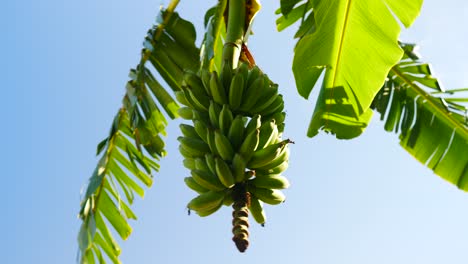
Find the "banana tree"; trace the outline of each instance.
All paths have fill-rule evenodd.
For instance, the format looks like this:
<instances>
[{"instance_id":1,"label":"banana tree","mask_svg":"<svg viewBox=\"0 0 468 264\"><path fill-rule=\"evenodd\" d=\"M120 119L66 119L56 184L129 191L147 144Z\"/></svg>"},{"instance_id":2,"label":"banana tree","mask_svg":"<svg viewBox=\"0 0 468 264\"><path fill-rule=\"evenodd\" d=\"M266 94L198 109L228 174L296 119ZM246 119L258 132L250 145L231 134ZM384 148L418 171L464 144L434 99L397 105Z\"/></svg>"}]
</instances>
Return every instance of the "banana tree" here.
<instances>
[{"instance_id":1,"label":"banana tree","mask_svg":"<svg viewBox=\"0 0 468 264\"><path fill-rule=\"evenodd\" d=\"M290 140L280 138L284 127L283 99L277 92L277 86L261 70L261 65L257 66L248 48L248 41L255 16L260 9L260 2L252 0L220 0L206 12L204 24L206 30L200 48L196 44L196 33L193 24L181 18L175 10L180 1L173 1L158 13L156 25L149 29L144 41L139 63L130 71L122 106L117 112L108 135L97 147L99 161L90 179L82 201L79 215L83 222L78 237L81 263L103 263L108 259L114 263L119 263L120 248L113 233L125 240L132 231L127 219L137 219L130 207L136 195L144 197L144 186L152 186L152 173L159 171L159 159L165 156L164 139L168 118L194 120L193 125L182 126L181 153L186 159L184 165L192 171L192 177L186 178L186 184L203 197L189 203L188 207L203 216L213 213L223 204L234 206L234 240L239 250L244 252L248 245L247 217L250 211L258 223L264 222L261 202L279 203L285 200L277 190L288 186L287 180L275 176L287 168L287 147ZM380 113L386 131L398 133L402 147L436 174L464 190L468 190L468 130L466 89L444 90L431 72L429 65L421 61L414 50L415 45L399 42L400 23L409 28L419 13L423 1L386 0L357 2L348 0L322 1L281 0L278 11L277 30L281 31L295 23L299 24L293 66L298 93L307 99L318 80L323 77L307 135L314 138L321 130L334 135L339 139L351 139L359 136L369 123L373 112ZM205 163L221 178L203 186L202 165L197 165L198 151L204 156L208 152L215 157L211 167L207 157ZM264 157L261 150L274 149L275 155L266 160L242 161L249 154ZM186 142L191 132L198 141ZM226 167L232 170L232 178L225 177L228 173ZM259 176L269 170L267 179ZM246 143L256 139L255 147ZM266 189L268 193L262 193L256 189ZM278 163L279 155L285 162ZM236 87L246 87L244 91Z\"/></svg>"}]
</instances>

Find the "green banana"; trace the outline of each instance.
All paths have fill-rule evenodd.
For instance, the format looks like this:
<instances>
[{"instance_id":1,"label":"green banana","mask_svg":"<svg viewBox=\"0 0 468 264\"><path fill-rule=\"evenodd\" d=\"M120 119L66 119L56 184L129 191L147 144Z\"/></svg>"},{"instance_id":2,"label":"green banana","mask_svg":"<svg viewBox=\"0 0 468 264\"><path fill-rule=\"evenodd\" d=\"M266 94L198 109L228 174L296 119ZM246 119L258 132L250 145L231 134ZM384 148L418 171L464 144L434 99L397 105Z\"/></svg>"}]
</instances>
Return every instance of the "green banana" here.
<instances>
[{"instance_id":1,"label":"green banana","mask_svg":"<svg viewBox=\"0 0 468 264\"><path fill-rule=\"evenodd\" d=\"M223 205L227 206L231 206L233 204L234 200L232 192L232 189L228 189L225 193L225 196L223 201Z\"/></svg>"},{"instance_id":2,"label":"green banana","mask_svg":"<svg viewBox=\"0 0 468 264\"><path fill-rule=\"evenodd\" d=\"M217 103L222 105L228 102L226 93L224 88L221 82L218 78L218 76L216 72L212 72L211 74L210 81L210 89L213 100Z\"/></svg>"},{"instance_id":3,"label":"green banana","mask_svg":"<svg viewBox=\"0 0 468 264\"><path fill-rule=\"evenodd\" d=\"M182 90L185 96L185 98L190 107L195 110L200 111L206 111L207 108L199 101L195 102L193 99L193 95L191 95L191 93L189 89L183 87Z\"/></svg>"},{"instance_id":4,"label":"green banana","mask_svg":"<svg viewBox=\"0 0 468 264\"><path fill-rule=\"evenodd\" d=\"M260 132L258 149L262 149L273 143L278 137L279 133L274 119L269 120L271 121L264 122L260 128Z\"/></svg>"},{"instance_id":5,"label":"green banana","mask_svg":"<svg viewBox=\"0 0 468 264\"><path fill-rule=\"evenodd\" d=\"M267 189L263 188L253 187L249 185L250 187L249 189L252 194L259 199L264 202L268 204L275 205L281 203L285 201L285 195L279 190L271 189Z\"/></svg>"},{"instance_id":6,"label":"green banana","mask_svg":"<svg viewBox=\"0 0 468 264\"><path fill-rule=\"evenodd\" d=\"M244 139L244 123L243 118L241 115L237 115L232 122L228 132L228 138L231 143L233 148L236 150L239 148Z\"/></svg>"},{"instance_id":7,"label":"green banana","mask_svg":"<svg viewBox=\"0 0 468 264\"><path fill-rule=\"evenodd\" d=\"M210 124L210 121L208 113L204 112L201 112L194 109L193 112L193 120L197 120L203 122L205 124Z\"/></svg>"},{"instance_id":8,"label":"green banana","mask_svg":"<svg viewBox=\"0 0 468 264\"><path fill-rule=\"evenodd\" d=\"M205 161L210 171L214 174L216 174L216 170L215 159L213 155L214 154L208 153L205 156Z\"/></svg>"},{"instance_id":9,"label":"green banana","mask_svg":"<svg viewBox=\"0 0 468 264\"><path fill-rule=\"evenodd\" d=\"M184 180L185 184L191 189L196 192L200 194L203 193L208 192L209 190L203 187L196 182L193 178L194 177L185 177Z\"/></svg>"},{"instance_id":10,"label":"green banana","mask_svg":"<svg viewBox=\"0 0 468 264\"><path fill-rule=\"evenodd\" d=\"M191 108L193 108L193 107L187 100L183 91L175 91L174 93L177 101L182 104Z\"/></svg>"},{"instance_id":11,"label":"green banana","mask_svg":"<svg viewBox=\"0 0 468 264\"><path fill-rule=\"evenodd\" d=\"M212 101L210 101L210 103L208 111L209 116L212 127L217 128L219 128L219 118L221 110L221 108L216 102Z\"/></svg>"},{"instance_id":12,"label":"green banana","mask_svg":"<svg viewBox=\"0 0 468 264\"><path fill-rule=\"evenodd\" d=\"M210 84L210 80L211 76L209 71L205 70L202 70L201 73L201 77L204 88L206 92L210 97L211 95Z\"/></svg>"},{"instance_id":13,"label":"green banana","mask_svg":"<svg viewBox=\"0 0 468 264\"><path fill-rule=\"evenodd\" d=\"M243 111L249 112L254 105L255 105L262 94L264 89L264 76L260 76L254 81L250 87L247 87L245 91L244 90L243 101L239 108L242 112Z\"/></svg>"},{"instance_id":14,"label":"green banana","mask_svg":"<svg viewBox=\"0 0 468 264\"><path fill-rule=\"evenodd\" d=\"M244 181L244 175L246 167L246 162L244 158L238 153L236 153L233 158L232 162L233 174L235 181L235 182L239 183L243 181Z\"/></svg>"},{"instance_id":15,"label":"green banana","mask_svg":"<svg viewBox=\"0 0 468 264\"><path fill-rule=\"evenodd\" d=\"M268 164L276 158L280 156L285 149L287 145L290 141L288 140L283 140L283 141L271 145L263 149L260 149L254 152L252 156L247 165L248 168L259 168Z\"/></svg>"},{"instance_id":16,"label":"green banana","mask_svg":"<svg viewBox=\"0 0 468 264\"><path fill-rule=\"evenodd\" d=\"M274 189L284 189L289 188L290 184L286 177L280 175L276 175L274 176L270 176L256 177L248 182L251 184L259 188Z\"/></svg>"},{"instance_id":17,"label":"green banana","mask_svg":"<svg viewBox=\"0 0 468 264\"><path fill-rule=\"evenodd\" d=\"M275 101L266 109L260 112L261 115L266 116L279 112L281 112L284 108L284 102L282 96L283 95L278 95L275 99Z\"/></svg>"},{"instance_id":18,"label":"green banana","mask_svg":"<svg viewBox=\"0 0 468 264\"><path fill-rule=\"evenodd\" d=\"M257 78L261 76L262 73L259 67L257 66L255 66L249 71L248 76L246 82L246 87L250 87Z\"/></svg>"},{"instance_id":19,"label":"green banana","mask_svg":"<svg viewBox=\"0 0 468 264\"><path fill-rule=\"evenodd\" d=\"M194 160L195 164L195 169L203 171L211 172L211 171L204 158L204 157L202 158L197 158Z\"/></svg>"},{"instance_id":20,"label":"green banana","mask_svg":"<svg viewBox=\"0 0 468 264\"><path fill-rule=\"evenodd\" d=\"M219 131L217 129L214 133L214 137L216 148L220 156L225 160L232 160L232 159L234 155L234 151L230 142L228 138Z\"/></svg>"},{"instance_id":21,"label":"green banana","mask_svg":"<svg viewBox=\"0 0 468 264\"><path fill-rule=\"evenodd\" d=\"M186 124L180 124L179 126L182 133L185 137L189 137L198 139L200 138L197 132L196 132L194 127L190 125Z\"/></svg>"},{"instance_id":22,"label":"green banana","mask_svg":"<svg viewBox=\"0 0 468 264\"><path fill-rule=\"evenodd\" d=\"M278 93L278 89L275 85L274 87L270 87L264 88L264 94L259 98L257 103L256 104L251 110L252 113L260 113L264 111L270 107L279 95Z\"/></svg>"},{"instance_id":23,"label":"green banana","mask_svg":"<svg viewBox=\"0 0 468 264\"><path fill-rule=\"evenodd\" d=\"M263 202L254 196L251 196L249 209L252 215L256 222L264 226L264 225L266 221L266 215L263 209Z\"/></svg>"},{"instance_id":24,"label":"green banana","mask_svg":"<svg viewBox=\"0 0 468 264\"><path fill-rule=\"evenodd\" d=\"M222 207L223 203L222 201L220 204L215 207L212 208L208 210L200 211L196 211L197 214L201 217L205 217L210 215L214 213L220 209Z\"/></svg>"},{"instance_id":25,"label":"green banana","mask_svg":"<svg viewBox=\"0 0 468 264\"><path fill-rule=\"evenodd\" d=\"M230 127L233 121L233 115L228 105L226 104L224 104L220 112L219 119L219 127L222 133L226 135L228 134L229 130Z\"/></svg>"},{"instance_id":26,"label":"green banana","mask_svg":"<svg viewBox=\"0 0 468 264\"><path fill-rule=\"evenodd\" d=\"M199 137L206 143L208 143L208 138L207 140L208 134L208 129L205 124L201 121L197 120L193 120L194 128L194 129Z\"/></svg>"},{"instance_id":27,"label":"green banana","mask_svg":"<svg viewBox=\"0 0 468 264\"><path fill-rule=\"evenodd\" d=\"M190 170L197 168L195 166L195 159L191 158L185 158L183 161L183 163L184 167L185 167Z\"/></svg>"},{"instance_id":28,"label":"green banana","mask_svg":"<svg viewBox=\"0 0 468 264\"><path fill-rule=\"evenodd\" d=\"M187 206L189 209L202 212L211 210L219 206L222 202L224 198L224 192L209 191L199 195L190 201Z\"/></svg>"},{"instance_id":29,"label":"green banana","mask_svg":"<svg viewBox=\"0 0 468 264\"><path fill-rule=\"evenodd\" d=\"M184 158L193 158L197 156L192 155L194 154L190 152L186 149L184 147L181 143L179 146L179 151Z\"/></svg>"},{"instance_id":30,"label":"green banana","mask_svg":"<svg viewBox=\"0 0 468 264\"><path fill-rule=\"evenodd\" d=\"M192 120L193 118L193 113L192 108L186 107L180 107L177 111L178 115L182 118L186 120Z\"/></svg>"},{"instance_id":31,"label":"green banana","mask_svg":"<svg viewBox=\"0 0 468 264\"><path fill-rule=\"evenodd\" d=\"M248 123L245 129L245 132L247 135L256 129L260 128L262 123L261 122L262 120L260 115L254 115Z\"/></svg>"},{"instance_id":32,"label":"green banana","mask_svg":"<svg viewBox=\"0 0 468 264\"><path fill-rule=\"evenodd\" d=\"M243 62L239 63L238 67L235 71L235 75L239 75L243 77L244 81L247 81L249 73L249 65L246 63Z\"/></svg>"},{"instance_id":33,"label":"green banana","mask_svg":"<svg viewBox=\"0 0 468 264\"><path fill-rule=\"evenodd\" d=\"M215 158L215 163L216 173L218 177L221 182L225 187L230 188L234 186L235 180L231 170L229 166L225 161L218 157Z\"/></svg>"},{"instance_id":34,"label":"green banana","mask_svg":"<svg viewBox=\"0 0 468 264\"><path fill-rule=\"evenodd\" d=\"M239 73L233 76L229 90L229 104L231 108L235 110L239 108L243 99L244 83L244 77L240 74Z\"/></svg>"},{"instance_id":35,"label":"green banana","mask_svg":"<svg viewBox=\"0 0 468 264\"><path fill-rule=\"evenodd\" d=\"M263 174L279 174L283 172L288 168L289 164L288 160L285 160L284 162L277 166L273 168L265 170L261 169L258 169L256 170Z\"/></svg>"},{"instance_id":36,"label":"green banana","mask_svg":"<svg viewBox=\"0 0 468 264\"><path fill-rule=\"evenodd\" d=\"M204 154L210 152L210 149L208 145L200 139L193 138L189 137L179 137L177 138L185 150L192 154L193 157L198 157L206 155Z\"/></svg>"},{"instance_id":37,"label":"green banana","mask_svg":"<svg viewBox=\"0 0 468 264\"><path fill-rule=\"evenodd\" d=\"M209 147L211 151L214 155L219 155L218 148L217 150L215 139L215 132L212 130L208 130L207 139Z\"/></svg>"},{"instance_id":38,"label":"green banana","mask_svg":"<svg viewBox=\"0 0 468 264\"><path fill-rule=\"evenodd\" d=\"M241 145L239 149L239 153L243 156L246 162L248 162L249 161L256 150L258 146L259 140L260 129L256 129L246 136L245 140L244 141Z\"/></svg>"},{"instance_id":39,"label":"green banana","mask_svg":"<svg viewBox=\"0 0 468 264\"><path fill-rule=\"evenodd\" d=\"M229 86L231 82L233 72L232 65L233 64L228 61L226 61L223 63L222 70L220 75L220 79L222 84L225 89L225 90L230 87Z\"/></svg>"},{"instance_id":40,"label":"green banana","mask_svg":"<svg viewBox=\"0 0 468 264\"><path fill-rule=\"evenodd\" d=\"M284 123L286 115L286 113L284 112L277 112L273 114L269 116L268 115L268 119L273 119L275 120L277 125ZM281 132L282 132L282 130L278 130Z\"/></svg>"},{"instance_id":41,"label":"green banana","mask_svg":"<svg viewBox=\"0 0 468 264\"><path fill-rule=\"evenodd\" d=\"M196 169L191 171L191 174L193 178L198 184L207 189L214 191L220 191L225 189L224 185L220 182L216 175L208 171L204 171Z\"/></svg>"},{"instance_id":42,"label":"green banana","mask_svg":"<svg viewBox=\"0 0 468 264\"><path fill-rule=\"evenodd\" d=\"M186 88L187 91L186 94L188 93L191 99L191 101L195 103L194 107L205 111L207 110L209 106L210 99L206 94L205 96L204 90L202 91L191 89Z\"/></svg>"},{"instance_id":43,"label":"green banana","mask_svg":"<svg viewBox=\"0 0 468 264\"><path fill-rule=\"evenodd\" d=\"M267 171L288 162L289 158L290 151L288 146L285 146L283 150L280 155L279 155L275 158L263 166L259 167L255 167L258 169Z\"/></svg>"},{"instance_id":44,"label":"green banana","mask_svg":"<svg viewBox=\"0 0 468 264\"><path fill-rule=\"evenodd\" d=\"M202 95L206 97L210 96L209 95L205 90L204 85L201 78L197 75L194 73L187 71L184 75L184 79L185 85L189 87L194 93L196 95Z\"/></svg>"}]
</instances>

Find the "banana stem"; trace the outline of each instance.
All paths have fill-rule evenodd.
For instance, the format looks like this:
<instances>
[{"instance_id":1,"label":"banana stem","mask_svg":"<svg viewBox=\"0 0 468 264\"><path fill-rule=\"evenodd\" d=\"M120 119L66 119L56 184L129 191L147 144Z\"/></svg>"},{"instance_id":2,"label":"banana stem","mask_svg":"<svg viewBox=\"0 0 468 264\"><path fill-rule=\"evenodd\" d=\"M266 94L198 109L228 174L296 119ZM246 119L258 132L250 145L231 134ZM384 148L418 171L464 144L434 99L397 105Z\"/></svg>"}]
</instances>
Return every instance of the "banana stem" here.
<instances>
[{"instance_id":1,"label":"banana stem","mask_svg":"<svg viewBox=\"0 0 468 264\"><path fill-rule=\"evenodd\" d=\"M245 35L246 11L246 0L228 0L228 16L226 28L226 41L223 48L223 63L222 68L227 63L231 65L232 68L237 68L244 36Z\"/></svg>"},{"instance_id":2,"label":"banana stem","mask_svg":"<svg viewBox=\"0 0 468 264\"><path fill-rule=\"evenodd\" d=\"M248 248L249 244L249 230L248 232L249 225L248 218L249 212L248 208L250 204L250 193L245 190L245 186L242 184L234 187L233 197L234 201L233 208L233 222L232 220L233 227L232 231L234 236L232 240L233 240L238 250L243 253Z\"/></svg>"}]
</instances>

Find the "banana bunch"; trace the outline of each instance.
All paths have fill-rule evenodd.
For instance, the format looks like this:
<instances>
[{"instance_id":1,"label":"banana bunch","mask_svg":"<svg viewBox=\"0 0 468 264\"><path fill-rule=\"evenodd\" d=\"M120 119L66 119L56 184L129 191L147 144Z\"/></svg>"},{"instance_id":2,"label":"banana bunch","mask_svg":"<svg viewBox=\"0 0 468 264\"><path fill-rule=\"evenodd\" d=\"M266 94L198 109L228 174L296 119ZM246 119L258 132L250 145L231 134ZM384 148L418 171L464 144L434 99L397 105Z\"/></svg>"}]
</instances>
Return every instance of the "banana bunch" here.
<instances>
[{"instance_id":1,"label":"banana bunch","mask_svg":"<svg viewBox=\"0 0 468 264\"><path fill-rule=\"evenodd\" d=\"M275 205L284 201L286 196L279 190L288 188L290 182L280 174L288 168L289 146L290 140L281 138L285 118L283 97L278 92L278 86L270 81L268 77L257 67L250 69L243 63L235 70L225 66L220 76L215 72L202 71L200 75L186 72L181 91L176 92L177 101L186 106L179 109L179 115L185 119L193 121L193 125L181 124L180 128L183 136L179 137L179 150L184 158L183 165L191 171L191 176L184 179L187 186L199 194L188 203L188 208L203 217L213 214L223 205L233 206L233 239L239 251L244 252L248 246L248 217L249 211L257 222L263 225L266 220L263 203Z\"/></svg>"}]
</instances>

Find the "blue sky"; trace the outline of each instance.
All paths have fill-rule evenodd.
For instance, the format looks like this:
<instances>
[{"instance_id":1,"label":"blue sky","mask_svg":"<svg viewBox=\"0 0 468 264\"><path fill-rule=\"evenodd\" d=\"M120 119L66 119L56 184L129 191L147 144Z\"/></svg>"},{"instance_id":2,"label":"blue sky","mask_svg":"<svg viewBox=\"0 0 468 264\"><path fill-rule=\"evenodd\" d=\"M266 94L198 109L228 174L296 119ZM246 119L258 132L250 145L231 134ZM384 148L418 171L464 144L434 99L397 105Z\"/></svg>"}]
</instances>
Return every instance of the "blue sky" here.
<instances>
[{"instance_id":1,"label":"blue sky","mask_svg":"<svg viewBox=\"0 0 468 264\"><path fill-rule=\"evenodd\" d=\"M292 185L286 192L287 202L279 206L267 206L268 223L265 228L253 224L251 231L251 246L245 254L238 253L230 238L230 209L225 208L211 217L186 216L185 205L194 195L182 182L187 174L177 150L178 120L169 124L167 142L168 156L161 161L162 169L155 176L155 183L143 200L137 199L134 208L139 220L131 223L134 231L128 241L121 242L123 263L239 263L286 263L355 264L465 263L468 240L468 195L436 176L399 147L397 137L383 131L383 124L375 118L363 136L353 141L340 141L323 134L311 139L304 137L314 105L296 94L291 67L293 45L292 30L276 33L274 12L280 1L263 1L264 8L257 18L249 45L257 62L279 86L285 97L288 116L285 135L297 143L291 147L290 169L284 174L290 178ZM129 69L138 62L143 37L153 22L159 6L169 1L125 1L121 0L43 1L16 0L3 3L1 22L1 40L2 112L4 117L2 126L3 208L0 223L6 233L0 241L2 263L74 263L77 250L76 236L80 225L77 215L80 201L80 188L85 185L96 163L95 146L106 135L113 117L120 105ZM453 0L425 2L421 15L412 28L403 33L402 40L419 43L424 60L431 62L446 88L459 88L468 86L468 50L468 2ZM178 9L183 17L191 19L201 31L204 10L215 1L182 1Z\"/></svg>"}]
</instances>

